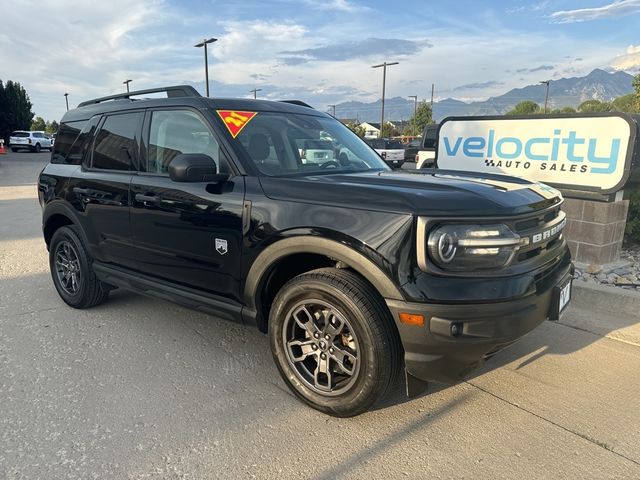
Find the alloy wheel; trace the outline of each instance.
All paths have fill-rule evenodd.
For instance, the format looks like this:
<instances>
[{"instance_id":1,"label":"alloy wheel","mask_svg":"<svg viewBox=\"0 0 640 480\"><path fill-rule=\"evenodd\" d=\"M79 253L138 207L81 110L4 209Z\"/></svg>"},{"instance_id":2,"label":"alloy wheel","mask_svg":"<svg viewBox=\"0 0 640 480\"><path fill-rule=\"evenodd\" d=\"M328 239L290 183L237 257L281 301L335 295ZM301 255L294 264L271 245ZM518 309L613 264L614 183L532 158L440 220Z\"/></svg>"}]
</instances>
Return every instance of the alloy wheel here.
<instances>
[{"instance_id":1,"label":"alloy wheel","mask_svg":"<svg viewBox=\"0 0 640 480\"><path fill-rule=\"evenodd\" d=\"M76 249L70 242L65 240L60 242L56 247L55 256L55 267L58 280L61 287L68 295L74 295L79 291L81 284L81 268L79 258Z\"/></svg>"},{"instance_id":2,"label":"alloy wheel","mask_svg":"<svg viewBox=\"0 0 640 480\"><path fill-rule=\"evenodd\" d=\"M284 322L283 334L282 338L288 362L299 379L315 392L328 396L340 395L349 389L357 380L360 367L360 350L358 340L350 323L338 309L325 301L317 300L305 300L295 305L289 312Z\"/></svg>"}]
</instances>

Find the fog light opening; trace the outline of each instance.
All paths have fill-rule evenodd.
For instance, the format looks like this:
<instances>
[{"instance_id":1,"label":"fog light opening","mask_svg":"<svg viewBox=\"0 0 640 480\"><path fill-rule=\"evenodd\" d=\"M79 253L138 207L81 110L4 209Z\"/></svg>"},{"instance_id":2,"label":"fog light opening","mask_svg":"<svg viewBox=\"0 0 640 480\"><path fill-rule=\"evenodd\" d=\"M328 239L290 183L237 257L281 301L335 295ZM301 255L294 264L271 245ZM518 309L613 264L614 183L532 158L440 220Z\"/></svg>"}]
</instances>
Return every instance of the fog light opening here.
<instances>
[{"instance_id":1,"label":"fog light opening","mask_svg":"<svg viewBox=\"0 0 640 480\"><path fill-rule=\"evenodd\" d=\"M453 337L459 337L463 332L463 324L461 323L452 323L450 328L450 332Z\"/></svg>"}]
</instances>

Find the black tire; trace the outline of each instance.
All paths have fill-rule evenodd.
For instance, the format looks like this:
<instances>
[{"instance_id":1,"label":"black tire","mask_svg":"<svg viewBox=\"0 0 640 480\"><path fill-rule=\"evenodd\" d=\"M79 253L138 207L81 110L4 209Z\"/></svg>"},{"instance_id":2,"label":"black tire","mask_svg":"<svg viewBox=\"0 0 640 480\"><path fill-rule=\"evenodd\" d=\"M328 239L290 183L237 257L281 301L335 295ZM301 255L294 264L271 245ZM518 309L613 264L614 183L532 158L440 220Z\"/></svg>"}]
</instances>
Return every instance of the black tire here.
<instances>
[{"instance_id":1,"label":"black tire","mask_svg":"<svg viewBox=\"0 0 640 480\"><path fill-rule=\"evenodd\" d=\"M16 152L19 150L16 148L11 148L11 151L15 153Z\"/></svg>"},{"instance_id":2,"label":"black tire","mask_svg":"<svg viewBox=\"0 0 640 480\"><path fill-rule=\"evenodd\" d=\"M50 242L49 259L51 273L55 287L63 301L72 307L80 309L92 307L105 301L109 294L109 287L98 280L92 268L92 260L75 226L64 226L55 231ZM66 270L69 275L65 276L64 263L60 261L63 257L67 259L66 265L74 265Z\"/></svg>"},{"instance_id":3,"label":"black tire","mask_svg":"<svg viewBox=\"0 0 640 480\"><path fill-rule=\"evenodd\" d=\"M269 319L269 332L272 354L282 377L292 392L313 408L336 417L350 417L362 413L384 397L396 383L401 364L401 347L398 334L388 309L375 289L357 274L344 269L324 268L299 275L283 286L273 302ZM321 374L321 362L326 363L330 375ZM319 339L312 338L310 331L320 331ZM301 316L309 320L303 326L299 320ZM328 323L342 325L340 331ZM335 332L333 336L323 336Z\"/></svg>"},{"instance_id":4,"label":"black tire","mask_svg":"<svg viewBox=\"0 0 640 480\"><path fill-rule=\"evenodd\" d=\"M34 150L36 153L40 153L41 149L41 147L39 143L36 143L35 148L34 146Z\"/></svg>"}]
</instances>

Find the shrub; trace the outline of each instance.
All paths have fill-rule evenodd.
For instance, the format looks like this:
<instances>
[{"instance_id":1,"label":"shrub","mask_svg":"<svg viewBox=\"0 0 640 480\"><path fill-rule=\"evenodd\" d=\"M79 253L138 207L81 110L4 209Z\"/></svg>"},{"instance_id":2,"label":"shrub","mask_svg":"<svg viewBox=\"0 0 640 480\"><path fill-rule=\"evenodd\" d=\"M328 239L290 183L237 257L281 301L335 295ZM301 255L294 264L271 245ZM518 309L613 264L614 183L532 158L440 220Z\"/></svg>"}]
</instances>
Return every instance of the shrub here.
<instances>
[{"instance_id":1,"label":"shrub","mask_svg":"<svg viewBox=\"0 0 640 480\"><path fill-rule=\"evenodd\" d=\"M627 244L640 245L640 187L635 187L629 198L630 202L629 207L625 232L624 241Z\"/></svg>"}]
</instances>

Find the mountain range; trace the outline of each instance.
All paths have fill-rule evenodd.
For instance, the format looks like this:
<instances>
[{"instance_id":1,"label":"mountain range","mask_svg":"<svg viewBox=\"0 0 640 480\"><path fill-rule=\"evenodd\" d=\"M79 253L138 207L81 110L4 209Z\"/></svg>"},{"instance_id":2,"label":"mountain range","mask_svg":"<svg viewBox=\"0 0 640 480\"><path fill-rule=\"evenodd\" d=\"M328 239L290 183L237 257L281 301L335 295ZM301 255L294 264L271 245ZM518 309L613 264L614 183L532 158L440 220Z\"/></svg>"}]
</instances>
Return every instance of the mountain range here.
<instances>
[{"instance_id":1,"label":"mountain range","mask_svg":"<svg viewBox=\"0 0 640 480\"><path fill-rule=\"evenodd\" d=\"M595 99L603 101L610 101L620 96L633 92L632 81L634 76L621 71L610 73L600 69L596 69L584 77L563 78L551 81L549 87L548 108L576 107L586 100ZM503 114L510 110L518 103L524 100L532 100L540 105L544 104L546 86L542 83L513 89L500 96L492 97L484 101L478 101L469 103L451 98L445 99L434 103L434 120L439 121L448 116L481 115L496 115ZM369 103L350 101L336 105L336 117L341 118L356 118L362 121L380 122L381 100ZM408 120L414 113L414 100L399 97L385 99L385 120Z\"/></svg>"}]
</instances>

